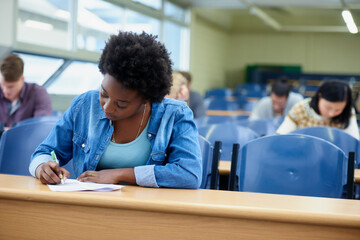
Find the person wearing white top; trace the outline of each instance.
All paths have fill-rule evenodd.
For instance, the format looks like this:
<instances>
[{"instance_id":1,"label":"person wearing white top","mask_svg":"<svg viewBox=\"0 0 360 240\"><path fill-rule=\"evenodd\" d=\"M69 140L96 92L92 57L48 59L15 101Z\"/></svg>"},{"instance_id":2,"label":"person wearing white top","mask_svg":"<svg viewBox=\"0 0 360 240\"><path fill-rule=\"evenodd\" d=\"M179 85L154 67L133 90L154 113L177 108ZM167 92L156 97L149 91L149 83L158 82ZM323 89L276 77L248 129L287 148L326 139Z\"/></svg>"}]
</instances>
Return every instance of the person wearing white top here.
<instances>
[{"instance_id":1,"label":"person wearing white top","mask_svg":"<svg viewBox=\"0 0 360 240\"><path fill-rule=\"evenodd\" d=\"M303 96L301 94L290 92L290 86L287 82L287 80L283 78L283 79L276 80L272 87L270 95L259 100L256 104L249 118L251 120L256 120L269 118L280 117L285 117L289 110L297 103L302 100L303 100Z\"/></svg>"}]
</instances>

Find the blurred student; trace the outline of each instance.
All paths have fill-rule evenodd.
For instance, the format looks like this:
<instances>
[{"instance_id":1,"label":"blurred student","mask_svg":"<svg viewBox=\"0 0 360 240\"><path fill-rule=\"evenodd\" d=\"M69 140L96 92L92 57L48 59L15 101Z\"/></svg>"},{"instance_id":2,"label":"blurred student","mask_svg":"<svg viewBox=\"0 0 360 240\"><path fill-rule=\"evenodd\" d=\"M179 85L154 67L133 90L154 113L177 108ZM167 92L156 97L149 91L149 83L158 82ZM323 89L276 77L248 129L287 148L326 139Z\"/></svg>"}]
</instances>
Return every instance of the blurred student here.
<instances>
[{"instance_id":1,"label":"blurred student","mask_svg":"<svg viewBox=\"0 0 360 240\"><path fill-rule=\"evenodd\" d=\"M194 117L194 118L198 118L206 115L206 112L204 103L203 98L201 94L191 89L192 76L191 75L189 72L179 71L179 73L183 75L187 80L188 84L188 89L190 90L189 101L189 106L192 111L193 111Z\"/></svg>"},{"instance_id":2,"label":"blurred student","mask_svg":"<svg viewBox=\"0 0 360 240\"><path fill-rule=\"evenodd\" d=\"M58 122L45 140L34 152L29 168L31 174L45 184L55 184L60 183L60 177L68 178L70 174L66 169L59 167L72 160L76 176L79 181L88 181L100 183L125 183L149 187L194 188L199 188L202 178L202 172L201 153L198 140L198 132L193 119L193 115L186 103L163 97L169 93L172 81L171 61L167 50L154 36L144 33L120 32L116 35L111 35L100 57L99 68L103 76L100 91L89 91L76 97L69 108ZM57 154L60 165L53 161L51 155L52 150Z\"/></svg>"},{"instance_id":3,"label":"blurred student","mask_svg":"<svg viewBox=\"0 0 360 240\"><path fill-rule=\"evenodd\" d=\"M280 117L285 117L288 112L296 103L300 102L303 98L301 94L290 92L291 87L288 83L287 79L282 78L277 80L273 83L270 95L261 99L256 104L249 118L251 120L256 120L269 118Z\"/></svg>"},{"instance_id":4,"label":"blurred student","mask_svg":"<svg viewBox=\"0 0 360 240\"><path fill-rule=\"evenodd\" d=\"M359 131L354 110L352 106L352 94L349 85L340 81L327 81L322 84L314 96L314 97L305 99L294 106L289 112L284 121L277 130L277 133L282 134L287 134L299 128L318 126L328 126L343 129L343 130L357 139L359 139Z\"/></svg>"},{"instance_id":5,"label":"blurred student","mask_svg":"<svg viewBox=\"0 0 360 240\"><path fill-rule=\"evenodd\" d=\"M0 83L1 87L0 94L0 130L6 130L22 120L34 117L52 115L51 100L45 88L34 83L25 83L23 74L24 64L22 59L17 55L11 54L2 59L0 66L1 78Z\"/></svg>"},{"instance_id":6,"label":"blurred student","mask_svg":"<svg viewBox=\"0 0 360 240\"><path fill-rule=\"evenodd\" d=\"M188 82L187 80L182 74L178 73L173 73L172 76L172 86L170 89L170 93L165 97L172 98L178 100L183 101L188 103L189 99L189 95Z\"/></svg>"}]
</instances>

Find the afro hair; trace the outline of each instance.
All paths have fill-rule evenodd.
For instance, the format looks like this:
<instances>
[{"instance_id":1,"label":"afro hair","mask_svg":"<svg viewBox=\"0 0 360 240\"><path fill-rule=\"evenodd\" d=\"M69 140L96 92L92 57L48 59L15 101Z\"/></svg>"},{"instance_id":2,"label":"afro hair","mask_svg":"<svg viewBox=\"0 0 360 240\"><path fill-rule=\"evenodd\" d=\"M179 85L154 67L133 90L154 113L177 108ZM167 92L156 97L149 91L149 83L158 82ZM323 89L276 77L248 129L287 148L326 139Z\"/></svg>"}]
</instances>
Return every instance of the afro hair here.
<instances>
[{"instance_id":1,"label":"afro hair","mask_svg":"<svg viewBox=\"0 0 360 240\"><path fill-rule=\"evenodd\" d=\"M172 63L169 57L169 54L164 45L156 40L157 36L145 33L138 34L131 32L125 32L121 31L116 35L111 35L107 42L100 58L99 65L100 72L104 75L108 73L127 88L139 91L144 97L152 102L160 102L169 91L172 84Z\"/></svg>"}]
</instances>

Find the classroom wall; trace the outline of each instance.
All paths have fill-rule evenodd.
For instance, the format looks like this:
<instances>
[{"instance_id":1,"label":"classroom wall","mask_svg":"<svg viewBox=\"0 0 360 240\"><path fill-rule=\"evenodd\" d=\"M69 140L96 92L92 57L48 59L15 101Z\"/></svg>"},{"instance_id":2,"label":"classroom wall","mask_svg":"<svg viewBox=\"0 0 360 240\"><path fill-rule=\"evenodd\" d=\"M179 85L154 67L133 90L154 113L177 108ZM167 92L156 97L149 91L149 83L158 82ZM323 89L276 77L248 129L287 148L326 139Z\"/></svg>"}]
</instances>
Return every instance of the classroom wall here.
<instances>
[{"instance_id":1,"label":"classroom wall","mask_svg":"<svg viewBox=\"0 0 360 240\"><path fill-rule=\"evenodd\" d=\"M217 87L221 87L225 86L226 76L225 68L226 69L228 55L229 33L220 27L213 24L196 13L196 10L193 10L191 16L191 25L190 29L191 33L190 48L190 71L193 77L192 88L204 94L206 90Z\"/></svg>"},{"instance_id":2,"label":"classroom wall","mask_svg":"<svg viewBox=\"0 0 360 240\"><path fill-rule=\"evenodd\" d=\"M230 38L229 51L228 66L225 71L243 71L247 64L268 64L291 65L301 65L304 73L332 73L355 74L360 74L360 39L358 35L354 35L347 33L289 33L277 32L275 33L238 33L232 34ZM239 81L243 81L243 76L239 76Z\"/></svg>"},{"instance_id":3,"label":"classroom wall","mask_svg":"<svg viewBox=\"0 0 360 240\"><path fill-rule=\"evenodd\" d=\"M210 21L211 17L204 18L199 14L197 9L192 9L191 34L190 65L190 71L193 75L194 80L193 88L203 93L207 90L216 87L234 87L238 84L244 82L245 69L247 65L251 64L292 65L301 65L304 73L329 73L360 74L360 34L354 35L347 33L314 33L280 32L257 33L251 32L232 32L224 27L215 24Z\"/></svg>"}]
</instances>

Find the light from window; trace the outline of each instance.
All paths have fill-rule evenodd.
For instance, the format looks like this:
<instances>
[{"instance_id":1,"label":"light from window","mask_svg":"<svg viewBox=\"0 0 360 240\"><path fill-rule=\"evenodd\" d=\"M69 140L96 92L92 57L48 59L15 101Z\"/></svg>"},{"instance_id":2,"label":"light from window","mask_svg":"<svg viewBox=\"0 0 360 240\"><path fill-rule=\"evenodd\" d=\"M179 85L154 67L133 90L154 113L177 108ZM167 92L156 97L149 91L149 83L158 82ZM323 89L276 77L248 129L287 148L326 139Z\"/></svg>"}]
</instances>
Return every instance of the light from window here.
<instances>
[{"instance_id":1,"label":"light from window","mask_svg":"<svg viewBox=\"0 0 360 240\"><path fill-rule=\"evenodd\" d=\"M36 83L40 85L43 85L50 76L54 74L57 69L64 63L64 59L56 58L34 55L22 53L18 53L14 52L24 61L24 77L26 82Z\"/></svg>"},{"instance_id":2,"label":"light from window","mask_svg":"<svg viewBox=\"0 0 360 240\"><path fill-rule=\"evenodd\" d=\"M121 28L121 24L123 21L124 15L124 11L122 8L107 2L98 0L79 0L78 11L78 30L77 43L79 49L84 49L90 51L94 51L101 52L105 45L105 41L108 39L111 34L116 34Z\"/></svg>"},{"instance_id":3,"label":"light from window","mask_svg":"<svg viewBox=\"0 0 360 240\"><path fill-rule=\"evenodd\" d=\"M71 63L47 89L50 94L60 94L77 95L85 92L89 90L95 90L99 89L103 77L98 68L97 64L85 62L76 61Z\"/></svg>"},{"instance_id":4,"label":"light from window","mask_svg":"<svg viewBox=\"0 0 360 240\"><path fill-rule=\"evenodd\" d=\"M153 8L157 10L160 10L161 8L161 0L134 0L132 1L137 2L146 6Z\"/></svg>"},{"instance_id":5,"label":"light from window","mask_svg":"<svg viewBox=\"0 0 360 240\"><path fill-rule=\"evenodd\" d=\"M55 1L49 0L34 0L30 1L26 0L18 0L18 6L17 41L33 44L63 49L72 49L69 30L70 14L69 8L70 6L70 0Z\"/></svg>"}]
</instances>

